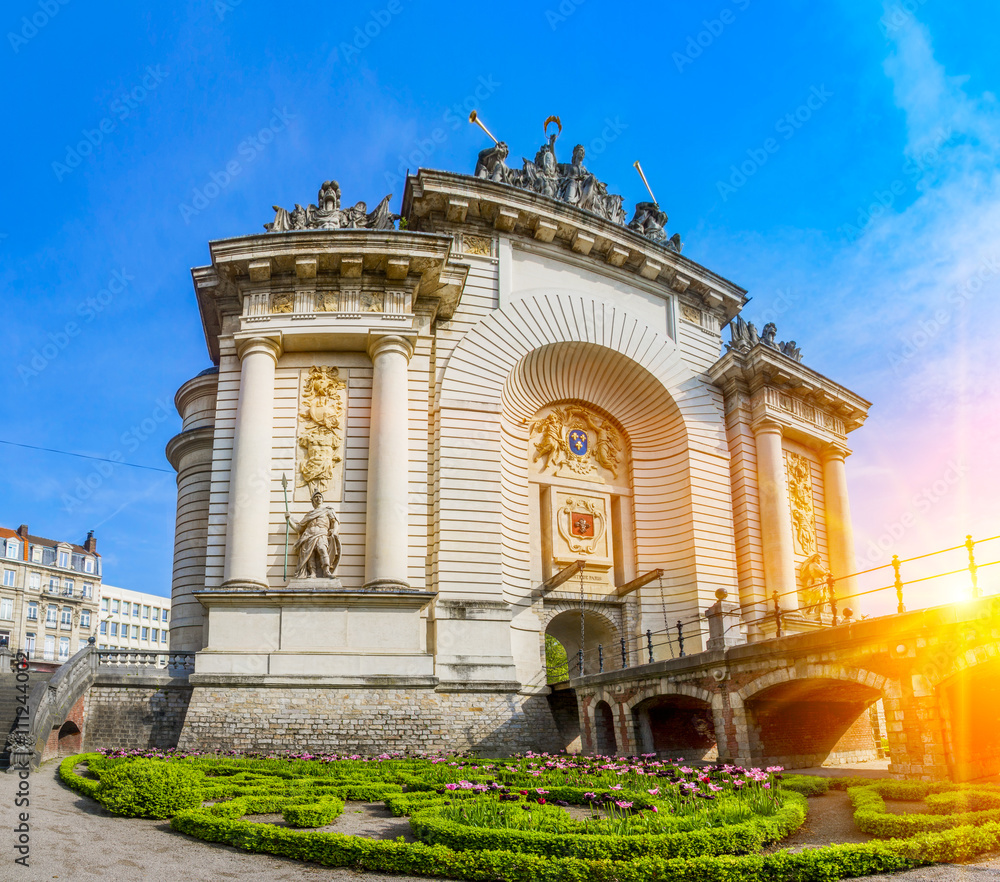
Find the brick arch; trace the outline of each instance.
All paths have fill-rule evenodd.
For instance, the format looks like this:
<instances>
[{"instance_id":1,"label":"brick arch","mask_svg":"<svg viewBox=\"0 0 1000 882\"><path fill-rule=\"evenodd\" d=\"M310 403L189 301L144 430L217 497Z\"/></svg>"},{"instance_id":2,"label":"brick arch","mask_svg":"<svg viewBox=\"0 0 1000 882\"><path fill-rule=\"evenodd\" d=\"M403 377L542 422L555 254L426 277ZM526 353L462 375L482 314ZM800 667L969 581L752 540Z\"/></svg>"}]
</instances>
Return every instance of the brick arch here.
<instances>
[{"instance_id":1,"label":"brick arch","mask_svg":"<svg viewBox=\"0 0 1000 882\"><path fill-rule=\"evenodd\" d=\"M986 643L976 643L975 649L970 649L959 652L953 656L949 664L944 668L936 667L932 676L925 677L932 688L938 688L957 675L971 670L986 664L1000 662L1000 640L993 640Z\"/></svg>"},{"instance_id":2,"label":"brick arch","mask_svg":"<svg viewBox=\"0 0 1000 882\"><path fill-rule=\"evenodd\" d=\"M812 680L831 680L847 682L867 687L884 694L889 681L885 676L859 668L847 668L830 665L810 665L811 672L805 676L798 675L793 669L783 668L771 671L756 678L732 694L744 702L751 700L764 690L783 683Z\"/></svg>"},{"instance_id":3,"label":"brick arch","mask_svg":"<svg viewBox=\"0 0 1000 882\"><path fill-rule=\"evenodd\" d=\"M625 612L623 603L614 603L610 604L591 601L584 601L583 606L584 612L597 616L604 620L609 629L617 632L619 636L625 636ZM579 612L581 607L580 601L562 600L557 600L552 602L546 601L538 615L543 635L552 620L563 613Z\"/></svg>"},{"instance_id":4,"label":"brick arch","mask_svg":"<svg viewBox=\"0 0 1000 882\"><path fill-rule=\"evenodd\" d=\"M693 698L704 702L712 709L715 694L707 690L692 685L680 683L682 684L671 684L669 689L651 688L645 689L623 704L623 710L632 711L637 705L650 699L661 697L682 696Z\"/></svg>"}]
</instances>

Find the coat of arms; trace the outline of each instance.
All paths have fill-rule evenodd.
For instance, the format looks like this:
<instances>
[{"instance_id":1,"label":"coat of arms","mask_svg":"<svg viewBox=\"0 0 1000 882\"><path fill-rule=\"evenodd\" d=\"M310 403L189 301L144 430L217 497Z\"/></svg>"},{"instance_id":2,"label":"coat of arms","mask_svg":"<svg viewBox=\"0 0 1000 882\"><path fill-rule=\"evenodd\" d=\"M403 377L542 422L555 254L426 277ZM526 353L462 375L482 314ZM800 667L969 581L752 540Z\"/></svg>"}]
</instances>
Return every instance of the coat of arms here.
<instances>
[{"instance_id":1,"label":"coat of arms","mask_svg":"<svg viewBox=\"0 0 1000 882\"><path fill-rule=\"evenodd\" d=\"M577 475L588 475L596 471L599 466L610 473L617 480L624 446L621 435L612 423L580 405L571 404L553 408L547 415L535 419L529 426L530 433L535 436L533 462L542 461L542 471L550 470L557 475L564 466Z\"/></svg>"},{"instance_id":2,"label":"coat of arms","mask_svg":"<svg viewBox=\"0 0 1000 882\"><path fill-rule=\"evenodd\" d=\"M559 531L568 546L571 553L592 555L601 548L599 544L603 538L607 527L606 520L602 507L597 501L578 497L568 497L558 513L557 522Z\"/></svg>"}]
</instances>

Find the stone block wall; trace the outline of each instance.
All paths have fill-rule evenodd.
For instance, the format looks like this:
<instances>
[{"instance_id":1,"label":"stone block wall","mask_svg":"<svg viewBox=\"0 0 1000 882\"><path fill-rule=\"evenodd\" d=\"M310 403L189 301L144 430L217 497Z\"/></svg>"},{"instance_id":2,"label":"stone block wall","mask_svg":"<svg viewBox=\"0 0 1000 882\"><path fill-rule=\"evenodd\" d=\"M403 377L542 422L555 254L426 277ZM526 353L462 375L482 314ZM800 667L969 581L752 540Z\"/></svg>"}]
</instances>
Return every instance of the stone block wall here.
<instances>
[{"instance_id":1,"label":"stone block wall","mask_svg":"<svg viewBox=\"0 0 1000 882\"><path fill-rule=\"evenodd\" d=\"M528 696L511 693L465 692L441 693L430 688L348 687L218 686L195 686L178 746L185 750L295 751L372 754L396 751L456 752L474 751L482 755L505 755L530 749L555 751L563 747L546 695Z\"/></svg>"},{"instance_id":2,"label":"stone block wall","mask_svg":"<svg viewBox=\"0 0 1000 882\"><path fill-rule=\"evenodd\" d=\"M93 684L85 700L86 723L83 748L88 751L103 748L119 748L128 749L147 748L166 749L177 745L187 712L192 689L186 685L169 683L161 685L122 682L103 685Z\"/></svg>"}]
</instances>

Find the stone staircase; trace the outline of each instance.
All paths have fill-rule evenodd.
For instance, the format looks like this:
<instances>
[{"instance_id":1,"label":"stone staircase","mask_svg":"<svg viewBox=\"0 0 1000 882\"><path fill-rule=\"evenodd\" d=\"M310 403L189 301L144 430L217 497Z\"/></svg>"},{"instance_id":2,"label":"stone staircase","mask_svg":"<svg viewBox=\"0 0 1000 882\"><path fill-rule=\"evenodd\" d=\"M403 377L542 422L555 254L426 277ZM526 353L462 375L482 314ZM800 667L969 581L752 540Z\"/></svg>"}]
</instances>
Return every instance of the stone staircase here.
<instances>
[{"instance_id":1,"label":"stone staircase","mask_svg":"<svg viewBox=\"0 0 1000 882\"><path fill-rule=\"evenodd\" d=\"M4 663L3 668L0 672L0 771L6 770L9 766L9 754L6 743L8 733L13 729L17 718L17 710L19 706L19 698L25 693L18 691L18 684L14 674L10 669L8 659L1 659ZM53 676L53 672L29 671L29 678L27 682L28 694L40 683L46 683Z\"/></svg>"}]
</instances>

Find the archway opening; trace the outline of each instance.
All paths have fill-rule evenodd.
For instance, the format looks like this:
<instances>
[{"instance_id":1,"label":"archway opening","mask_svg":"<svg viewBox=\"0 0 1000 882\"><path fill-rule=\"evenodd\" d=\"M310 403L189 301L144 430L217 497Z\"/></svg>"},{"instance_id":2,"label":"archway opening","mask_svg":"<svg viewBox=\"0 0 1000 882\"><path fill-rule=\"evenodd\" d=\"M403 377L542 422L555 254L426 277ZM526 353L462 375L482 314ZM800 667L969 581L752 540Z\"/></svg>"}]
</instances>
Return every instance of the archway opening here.
<instances>
[{"instance_id":1,"label":"archway opening","mask_svg":"<svg viewBox=\"0 0 1000 882\"><path fill-rule=\"evenodd\" d=\"M581 676L580 652L583 648L583 674L599 673L601 669L608 670L616 669L621 666L613 663L616 658L620 659L620 639L617 628L605 617L590 610L583 610L582 644L581 639L581 614L579 610L566 610L553 617L546 629L545 636L557 642L566 656L566 680ZM560 655L554 652L553 659L557 659ZM551 674L557 674L557 669L553 668Z\"/></svg>"},{"instance_id":2,"label":"archway opening","mask_svg":"<svg viewBox=\"0 0 1000 882\"><path fill-rule=\"evenodd\" d=\"M754 762L782 765L787 768L804 768L829 763L865 762L879 759L881 745L874 729L869 709L881 696L878 690L852 681L824 679L808 679L787 682L770 687L745 700L748 722L751 756Z\"/></svg>"},{"instance_id":3,"label":"archway opening","mask_svg":"<svg viewBox=\"0 0 1000 882\"><path fill-rule=\"evenodd\" d=\"M659 758L682 758L687 761L715 761L718 757L718 748L711 706L704 701L687 695L655 695L632 708L638 743L642 746L642 753L656 753Z\"/></svg>"},{"instance_id":4,"label":"archway opening","mask_svg":"<svg viewBox=\"0 0 1000 882\"><path fill-rule=\"evenodd\" d=\"M952 676L938 687L938 694L944 722L945 740L951 776L955 781L965 781L995 775L1000 771L1000 661L995 660L968 668Z\"/></svg>"},{"instance_id":5,"label":"archway opening","mask_svg":"<svg viewBox=\"0 0 1000 882\"><path fill-rule=\"evenodd\" d=\"M617 752L617 740L615 732L613 711L608 703L600 700L595 707L595 738L596 754L603 756L615 756Z\"/></svg>"},{"instance_id":6,"label":"archway opening","mask_svg":"<svg viewBox=\"0 0 1000 882\"><path fill-rule=\"evenodd\" d=\"M66 720L60 728L58 732L58 755L62 757L80 753L82 748L82 734L77 724L70 720Z\"/></svg>"}]
</instances>

